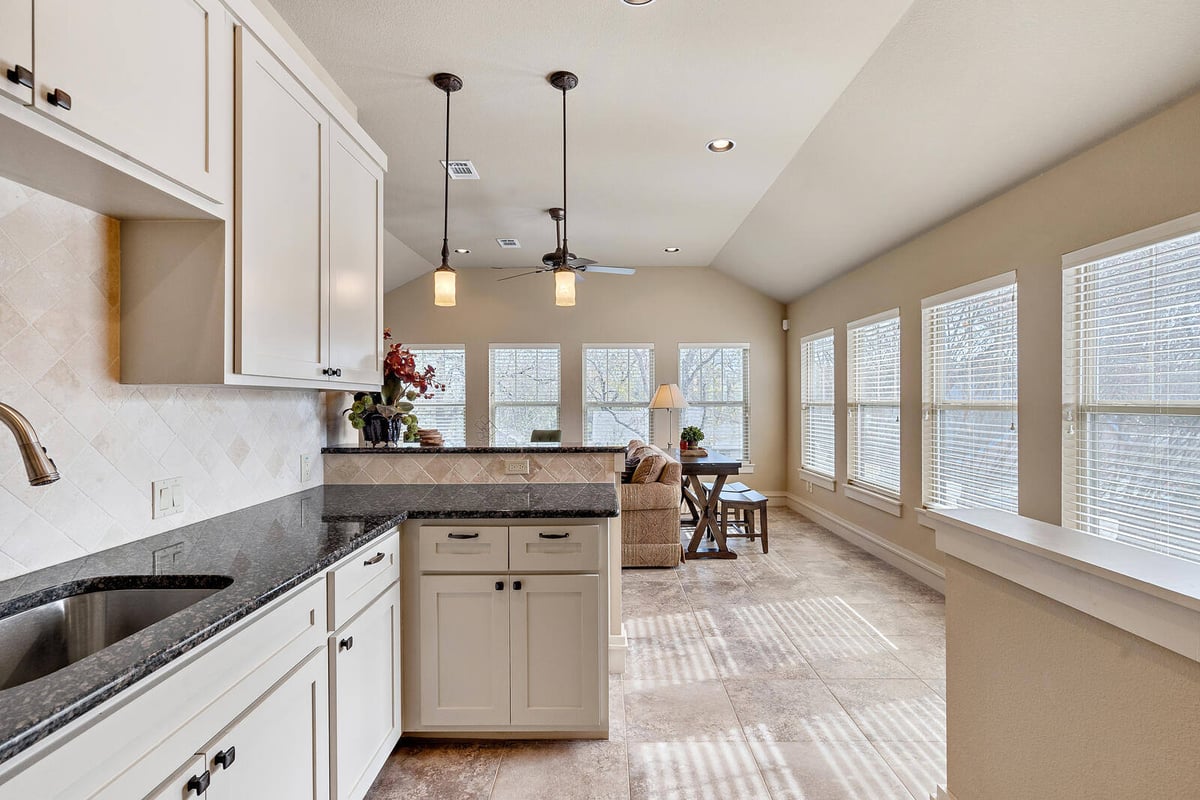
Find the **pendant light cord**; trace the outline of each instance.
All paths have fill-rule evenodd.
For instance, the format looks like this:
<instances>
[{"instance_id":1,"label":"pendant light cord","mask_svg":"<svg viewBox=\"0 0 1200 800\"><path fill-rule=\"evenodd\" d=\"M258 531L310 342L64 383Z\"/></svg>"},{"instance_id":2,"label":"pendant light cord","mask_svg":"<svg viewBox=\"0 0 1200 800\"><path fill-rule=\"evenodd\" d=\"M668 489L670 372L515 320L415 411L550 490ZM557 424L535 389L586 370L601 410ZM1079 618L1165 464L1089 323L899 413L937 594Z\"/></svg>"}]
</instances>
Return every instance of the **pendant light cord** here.
<instances>
[{"instance_id":1,"label":"pendant light cord","mask_svg":"<svg viewBox=\"0 0 1200 800\"><path fill-rule=\"evenodd\" d=\"M451 92L446 89L446 117L445 150L444 199L444 220L442 258L442 266L449 266L448 261L449 252L448 243L448 203L450 156L450 116Z\"/></svg>"},{"instance_id":2,"label":"pendant light cord","mask_svg":"<svg viewBox=\"0 0 1200 800\"><path fill-rule=\"evenodd\" d=\"M569 258L567 239L567 163L567 91L565 86L562 90L562 102L563 132L562 136L563 148L563 221L562 225L563 239L562 266L566 266Z\"/></svg>"}]
</instances>

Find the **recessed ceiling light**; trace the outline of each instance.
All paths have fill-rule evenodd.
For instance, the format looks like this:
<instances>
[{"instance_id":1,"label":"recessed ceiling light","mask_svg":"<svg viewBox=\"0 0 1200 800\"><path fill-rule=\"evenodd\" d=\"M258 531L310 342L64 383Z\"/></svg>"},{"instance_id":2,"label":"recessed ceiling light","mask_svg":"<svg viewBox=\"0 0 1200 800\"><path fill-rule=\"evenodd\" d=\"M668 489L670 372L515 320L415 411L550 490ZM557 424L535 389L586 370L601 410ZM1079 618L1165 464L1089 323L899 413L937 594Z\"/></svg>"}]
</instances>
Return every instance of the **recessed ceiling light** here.
<instances>
[{"instance_id":1,"label":"recessed ceiling light","mask_svg":"<svg viewBox=\"0 0 1200 800\"><path fill-rule=\"evenodd\" d=\"M622 0L626 5L635 6L635 7L648 5L654 2L654 0Z\"/></svg>"},{"instance_id":2,"label":"recessed ceiling light","mask_svg":"<svg viewBox=\"0 0 1200 800\"><path fill-rule=\"evenodd\" d=\"M664 248L664 252L669 253L676 253L680 252L680 248L676 247L668 247Z\"/></svg>"},{"instance_id":3,"label":"recessed ceiling light","mask_svg":"<svg viewBox=\"0 0 1200 800\"><path fill-rule=\"evenodd\" d=\"M463 248L457 248L454 252L458 254L470 254L472 250Z\"/></svg>"},{"instance_id":4,"label":"recessed ceiling light","mask_svg":"<svg viewBox=\"0 0 1200 800\"><path fill-rule=\"evenodd\" d=\"M730 139L714 139L706 144L708 150L715 153L722 153L731 151L736 146L736 142Z\"/></svg>"}]
</instances>

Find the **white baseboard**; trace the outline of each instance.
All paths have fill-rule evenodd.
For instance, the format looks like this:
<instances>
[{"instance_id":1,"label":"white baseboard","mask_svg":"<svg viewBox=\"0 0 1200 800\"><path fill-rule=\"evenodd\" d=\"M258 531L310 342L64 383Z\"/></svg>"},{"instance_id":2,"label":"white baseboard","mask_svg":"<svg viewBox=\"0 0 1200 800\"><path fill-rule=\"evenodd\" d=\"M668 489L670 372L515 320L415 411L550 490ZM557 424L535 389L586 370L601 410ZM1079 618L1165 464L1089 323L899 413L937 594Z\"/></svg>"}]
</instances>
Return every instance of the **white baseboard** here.
<instances>
[{"instance_id":1,"label":"white baseboard","mask_svg":"<svg viewBox=\"0 0 1200 800\"><path fill-rule=\"evenodd\" d=\"M945 593L945 572L940 566L891 542L860 526L791 494L785 494L788 507L808 517L847 541L868 552L941 593Z\"/></svg>"},{"instance_id":2,"label":"white baseboard","mask_svg":"<svg viewBox=\"0 0 1200 800\"><path fill-rule=\"evenodd\" d=\"M609 674L621 674L625 672L626 659L626 655L628 648L628 638L626 632L623 622L620 635L609 635Z\"/></svg>"},{"instance_id":3,"label":"white baseboard","mask_svg":"<svg viewBox=\"0 0 1200 800\"><path fill-rule=\"evenodd\" d=\"M938 786L936 796L931 795L929 800L957 800L944 786Z\"/></svg>"}]
</instances>

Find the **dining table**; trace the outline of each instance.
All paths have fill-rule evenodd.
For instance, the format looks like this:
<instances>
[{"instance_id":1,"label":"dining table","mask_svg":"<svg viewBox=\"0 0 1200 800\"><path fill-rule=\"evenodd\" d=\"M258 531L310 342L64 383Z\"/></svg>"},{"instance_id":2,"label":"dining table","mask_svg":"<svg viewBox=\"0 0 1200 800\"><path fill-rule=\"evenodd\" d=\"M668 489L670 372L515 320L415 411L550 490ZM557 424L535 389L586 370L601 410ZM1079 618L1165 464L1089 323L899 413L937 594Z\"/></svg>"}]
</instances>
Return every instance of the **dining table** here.
<instances>
[{"instance_id":1,"label":"dining table","mask_svg":"<svg viewBox=\"0 0 1200 800\"><path fill-rule=\"evenodd\" d=\"M729 476L739 474L742 464L740 460L709 449L706 455L695 457L688 457L685 450L678 453L682 469L683 497L696 516L695 528L685 554L686 559L714 558L721 559L737 559L737 554L729 549L724 531L719 523L719 505L721 493ZM715 544L715 548L700 549L706 538ZM713 477L711 487L705 485L702 477Z\"/></svg>"}]
</instances>

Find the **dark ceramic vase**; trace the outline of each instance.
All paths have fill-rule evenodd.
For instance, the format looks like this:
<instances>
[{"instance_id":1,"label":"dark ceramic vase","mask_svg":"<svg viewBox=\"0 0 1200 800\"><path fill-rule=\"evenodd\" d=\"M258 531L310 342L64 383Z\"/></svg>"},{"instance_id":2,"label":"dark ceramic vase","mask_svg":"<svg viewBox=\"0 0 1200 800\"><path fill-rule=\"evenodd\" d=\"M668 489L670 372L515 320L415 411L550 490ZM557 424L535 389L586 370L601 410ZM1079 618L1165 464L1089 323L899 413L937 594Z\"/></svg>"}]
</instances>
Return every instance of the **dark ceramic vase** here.
<instances>
[{"instance_id":1,"label":"dark ceramic vase","mask_svg":"<svg viewBox=\"0 0 1200 800\"><path fill-rule=\"evenodd\" d=\"M365 441L374 446L383 445L394 445L399 441L404 431L399 415L394 416L390 419L377 412L370 412L364 416L364 426L362 430Z\"/></svg>"}]
</instances>

